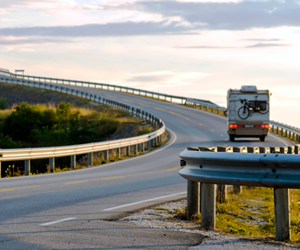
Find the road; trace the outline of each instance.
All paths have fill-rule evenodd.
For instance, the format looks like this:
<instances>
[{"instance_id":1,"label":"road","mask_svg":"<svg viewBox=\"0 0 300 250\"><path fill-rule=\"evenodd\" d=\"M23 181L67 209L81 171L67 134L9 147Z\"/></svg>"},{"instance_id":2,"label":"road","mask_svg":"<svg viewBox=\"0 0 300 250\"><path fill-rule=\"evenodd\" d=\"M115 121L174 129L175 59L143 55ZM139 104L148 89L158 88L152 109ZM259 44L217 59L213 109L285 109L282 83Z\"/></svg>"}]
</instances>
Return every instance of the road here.
<instances>
[{"instance_id":1,"label":"road","mask_svg":"<svg viewBox=\"0 0 300 250\"><path fill-rule=\"evenodd\" d=\"M137 249L141 248L160 249L184 249L188 246L198 244L203 240L201 236L163 230L142 228L112 220L122 215L144 207L159 203L186 197L186 181L178 175L179 165L179 153L188 146L264 146L281 146L292 145L289 141L274 135L267 136L266 141L261 143L257 138L238 139L234 142L229 142L226 130L226 118L202 111L178 105L127 94L102 90L85 88L85 91L144 110L162 119L165 123L170 135L169 141L158 149L142 156L81 170L36 176L21 177L1 179L0 184L0 224L0 249Z\"/></svg>"}]
</instances>

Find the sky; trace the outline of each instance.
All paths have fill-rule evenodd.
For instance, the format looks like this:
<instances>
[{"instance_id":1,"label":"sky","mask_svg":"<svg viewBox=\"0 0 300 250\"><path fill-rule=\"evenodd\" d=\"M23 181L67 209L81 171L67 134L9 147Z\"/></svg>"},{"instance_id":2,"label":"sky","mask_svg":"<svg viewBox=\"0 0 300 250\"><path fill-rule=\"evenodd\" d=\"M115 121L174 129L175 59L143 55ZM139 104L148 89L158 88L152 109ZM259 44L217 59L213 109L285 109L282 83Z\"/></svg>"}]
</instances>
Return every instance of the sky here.
<instances>
[{"instance_id":1,"label":"sky","mask_svg":"<svg viewBox=\"0 0 300 250\"><path fill-rule=\"evenodd\" d=\"M270 115L272 120L295 126L300 128L300 0L212 0L154 0L150 1L128 0L4 0L0 2L0 68L9 69L12 73L17 69L25 70L25 74L114 84L174 95L209 100L221 106L226 106L226 96L228 88L239 89L243 85L256 85L258 89L269 89L272 94L270 102Z\"/></svg>"}]
</instances>

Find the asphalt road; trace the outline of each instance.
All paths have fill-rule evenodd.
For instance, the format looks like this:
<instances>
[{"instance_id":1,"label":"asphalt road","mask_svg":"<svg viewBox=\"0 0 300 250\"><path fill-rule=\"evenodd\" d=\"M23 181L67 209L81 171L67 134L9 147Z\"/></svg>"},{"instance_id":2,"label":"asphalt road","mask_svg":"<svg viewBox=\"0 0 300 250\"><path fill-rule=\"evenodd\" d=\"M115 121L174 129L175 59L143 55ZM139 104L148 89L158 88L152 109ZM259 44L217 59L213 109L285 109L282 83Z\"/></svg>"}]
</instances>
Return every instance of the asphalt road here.
<instances>
[{"instance_id":1,"label":"asphalt road","mask_svg":"<svg viewBox=\"0 0 300 250\"><path fill-rule=\"evenodd\" d=\"M130 105L149 112L162 119L165 123L170 135L169 141L163 146L156 150L139 157L80 170L36 176L9 178L0 180L0 249L137 249L141 248L160 249L184 249L188 246L199 244L203 240L202 236L162 230L142 228L111 220L123 214L151 205L181 198L186 196L186 181L178 175L179 165L179 153L188 146L264 146L281 146L292 145L289 141L274 135L269 135L263 143L256 138L238 139L234 142L229 142L226 130L226 119L220 116L174 104L154 100L122 93L93 89L84 89L92 93L99 94L103 97Z\"/></svg>"}]
</instances>

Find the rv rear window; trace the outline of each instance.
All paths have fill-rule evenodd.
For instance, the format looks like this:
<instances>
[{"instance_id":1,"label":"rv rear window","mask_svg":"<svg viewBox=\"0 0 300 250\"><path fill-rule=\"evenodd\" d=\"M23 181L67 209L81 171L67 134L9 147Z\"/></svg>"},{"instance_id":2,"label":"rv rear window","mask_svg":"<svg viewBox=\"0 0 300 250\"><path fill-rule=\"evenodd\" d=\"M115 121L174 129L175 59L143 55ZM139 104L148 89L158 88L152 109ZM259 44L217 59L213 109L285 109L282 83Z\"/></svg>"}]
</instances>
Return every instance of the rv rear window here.
<instances>
[{"instance_id":1,"label":"rv rear window","mask_svg":"<svg viewBox=\"0 0 300 250\"><path fill-rule=\"evenodd\" d=\"M257 107L255 108L258 109L262 111L265 111L267 108L267 102L265 101L249 101L249 107L253 109L253 108Z\"/></svg>"}]
</instances>

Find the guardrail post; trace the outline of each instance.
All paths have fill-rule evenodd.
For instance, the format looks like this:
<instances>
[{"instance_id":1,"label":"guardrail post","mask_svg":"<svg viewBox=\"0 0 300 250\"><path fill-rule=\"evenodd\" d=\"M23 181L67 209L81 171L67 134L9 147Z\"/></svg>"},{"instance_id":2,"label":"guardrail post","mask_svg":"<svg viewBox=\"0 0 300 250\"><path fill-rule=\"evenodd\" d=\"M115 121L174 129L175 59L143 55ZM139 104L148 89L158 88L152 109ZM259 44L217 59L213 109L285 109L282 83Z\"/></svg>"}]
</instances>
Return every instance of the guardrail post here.
<instances>
[{"instance_id":1,"label":"guardrail post","mask_svg":"<svg viewBox=\"0 0 300 250\"><path fill-rule=\"evenodd\" d=\"M105 150L104 152L103 150L104 155L104 159L107 161L109 161L109 150Z\"/></svg>"},{"instance_id":2,"label":"guardrail post","mask_svg":"<svg viewBox=\"0 0 300 250\"><path fill-rule=\"evenodd\" d=\"M295 145L294 148L294 152L295 154L299 154L299 145ZM299 136L299 138L300 138L300 137Z\"/></svg>"},{"instance_id":3,"label":"guardrail post","mask_svg":"<svg viewBox=\"0 0 300 250\"><path fill-rule=\"evenodd\" d=\"M134 155L137 155L138 151L138 145L134 145Z\"/></svg>"},{"instance_id":4,"label":"guardrail post","mask_svg":"<svg viewBox=\"0 0 300 250\"><path fill-rule=\"evenodd\" d=\"M31 164L30 159L26 160L24 162L25 171L25 175L30 175L31 168Z\"/></svg>"},{"instance_id":5,"label":"guardrail post","mask_svg":"<svg viewBox=\"0 0 300 250\"><path fill-rule=\"evenodd\" d=\"M55 158L49 158L49 172L52 173L55 171Z\"/></svg>"},{"instance_id":6,"label":"guardrail post","mask_svg":"<svg viewBox=\"0 0 300 250\"><path fill-rule=\"evenodd\" d=\"M199 214L200 210L200 182L190 181L192 180L187 180L187 217L190 218L195 215Z\"/></svg>"},{"instance_id":7,"label":"guardrail post","mask_svg":"<svg viewBox=\"0 0 300 250\"><path fill-rule=\"evenodd\" d=\"M201 226L205 228L209 228L214 229L215 227L216 204L216 191L215 184L213 184L201 183L200 191L201 193Z\"/></svg>"},{"instance_id":8,"label":"guardrail post","mask_svg":"<svg viewBox=\"0 0 300 250\"><path fill-rule=\"evenodd\" d=\"M233 193L238 194L242 192L242 186L238 185L233 185Z\"/></svg>"},{"instance_id":9,"label":"guardrail post","mask_svg":"<svg viewBox=\"0 0 300 250\"><path fill-rule=\"evenodd\" d=\"M227 198L227 185L223 185L219 184L217 186L217 192L216 196L217 198L217 202L221 203L225 203Z\"/></svg>"},{"instance_id":10,"label":"guardrail post","mask_svg":"<svg viewBox=\"0 0 300 250\"><path fill-rule=\"evenodd\" d=\"M290 240L290 204L289 193L289 189L281 188L274 188L274 197L275 219L275 240L280 241Z\"/></svg>"},{"instance_id":11,"label":"guardrail post","mask_svg":"<svg viewBox=\"0 0 300 250\"><path fill-rule=\"evenodd\" d=\"M93 152L89 153L88 154L88 164L89 166L93 166Z\"/></svg>"},{"instance_id":12,"label":"guardrail post","mask_svg":"<svg viewBox=\"0 0 300 250\"><path fill-rule=\"evenodd\" d=\"M117 152L117 156L119 160L121 157L121 148L117 148L116 150Z\"/></svg>"},{"instance_id":13,"label":"guardrail post","mask_svg":"<svg viewBox=\"0 0 300 250\"><path fill-rule=\"evenodd\" d=\"M70 156L71 160L71 169L75 169L76 167L76 155L72 155Z\"/></svg>"},{"instance_id":14,"label":"guardrail post","mask_svg":"<svg viewBox=\"0 0 300 250\"><path fill-rule=\"evenodd\" d=\"M2 178L2 169L1 164L2 162L0 160L0 178ZM1 155L0 154L0 156L1 156Z\"/></svg>"}]
</instances>

